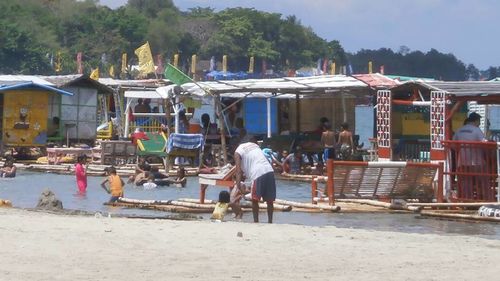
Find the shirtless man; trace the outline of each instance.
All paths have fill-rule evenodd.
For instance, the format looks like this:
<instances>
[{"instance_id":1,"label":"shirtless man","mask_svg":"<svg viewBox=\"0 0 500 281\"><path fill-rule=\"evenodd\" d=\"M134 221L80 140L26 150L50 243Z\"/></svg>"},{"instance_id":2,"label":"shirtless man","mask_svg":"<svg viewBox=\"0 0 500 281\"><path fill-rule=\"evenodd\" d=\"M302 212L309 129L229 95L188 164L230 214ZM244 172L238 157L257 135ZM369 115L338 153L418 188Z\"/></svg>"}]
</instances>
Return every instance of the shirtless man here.
<instances>
[{"instance_id":1,"label":"shirtless man","mask_svg":"<svg viewBox=\"0 0 500 281\"><path fill-rule=\"evenodd\" d=\"M349 131L349 127L348 123L344 122L341 126L341 130L342 130L339 135L337 146L341 148L339 152L341 160L348 160L351 156L353 152L354 146L352 135L353 134Z\"/></svg>"},{"instance_id":2,"label":"shirtless man","mask_svg":"<svg viewBox=\"0 0 500 281\"><path fill-rule=\"evenodd\" d=\"M324 149L324 152L323 157L325 161L328 159L333 159L334 157L335 137L335 133L332 131L331 126L328 122L324 126L325 130L322 134L321 139L321 144Z\"/></svg>"}]
</instances>

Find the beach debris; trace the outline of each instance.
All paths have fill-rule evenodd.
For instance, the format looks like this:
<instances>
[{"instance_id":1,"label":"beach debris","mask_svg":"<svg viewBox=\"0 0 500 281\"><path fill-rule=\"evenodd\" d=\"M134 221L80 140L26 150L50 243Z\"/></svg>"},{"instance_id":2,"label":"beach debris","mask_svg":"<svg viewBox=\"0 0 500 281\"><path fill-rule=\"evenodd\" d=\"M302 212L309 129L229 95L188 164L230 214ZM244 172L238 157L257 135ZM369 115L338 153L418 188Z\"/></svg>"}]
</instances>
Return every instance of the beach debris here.
<instances>
[{"instance_id":1,"label":"beach debris","mask_svg":"<svg viewBox=\"0 0 500 281\"><path fill-rule=\"evenodd\" d=\"M0 207L12 207L12 202L10 200L6 200L0 199Z\"/></svg>"},{"instance_id":2,"label":"beach debris","mask_svg":"<svg viewBox=\"0 0 500 281\"><path fill-rule=\"evenodd\" d=\"M58 199L57 199L55 195L51 190L47 189L45 189L41 194L36 208L38 209L51 210L62 210L63 208L62 202Z\"/></svg>"},{"instance_id":3,"label":"beach debris","mask_svg":"<svg viewBox=\"0 0 500 281\"><path fill-rule=\"evenodd\" d=\"M241 237L239 238L243 237L243 236L242 232L237 232L237 237Z\"/></svg>"}]
</instances>

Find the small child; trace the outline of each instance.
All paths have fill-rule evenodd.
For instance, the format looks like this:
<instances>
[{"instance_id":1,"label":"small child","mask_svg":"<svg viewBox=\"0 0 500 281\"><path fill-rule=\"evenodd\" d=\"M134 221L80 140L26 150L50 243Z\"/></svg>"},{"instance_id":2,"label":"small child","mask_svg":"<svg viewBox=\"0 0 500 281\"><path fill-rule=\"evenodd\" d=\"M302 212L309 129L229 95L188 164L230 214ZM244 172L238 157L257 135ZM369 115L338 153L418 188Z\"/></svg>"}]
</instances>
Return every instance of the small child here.
<instances>
[{"instance_id":1,"label":"small child","mask_svg":"<svg viewBox=\"0 0 500 281\"><path fill-rule=\"evenodd\" d=\"M148 173L147 182L143 184L144 189L147 190L154 189L158 186L157 185L155 182L155 176L152 172Z\"/></svg>"},{"instance_id":2,"label":"small child","mask_svg":"<svg viewBox=\"0 0 500 281\"><path fill-rule=\"evenodd\" d=\"M87 167L88 164L86 164L87 160L86 155L79 155L77 158L77 162L75 166L75 173L78 190L78 191L81 195L86 193L87 185L87 177L86 173Z\"/></svg>"},{"instance_id":3,"label":"small child","mask_svg":"<svg viewBox=\"0 0 500 281\"><path fill-rule=\"evenodd\" d=\"M119 198L124 196L123 187L125 184L123 180L117 175L116 170L114 167L109 167L105 169L107 176L101 184L102 188L106 190L106 192L110 193L111 195L111 199L110 197L109 203L113 203L117 201ZM109 183L109 188L106 187L106 183Z\"/></svg>"},{"instance_id":4,"label":"small child","mask_svg":"<svg viewBox=\"0 0 500 281\"><path fill-rule=\"evenodd\" d=\"M214 209L211 219L222 221L229 207L230 199L230 195L228 191L221 191L219 194L219 199Z\"/></svg>"}]
</instances>

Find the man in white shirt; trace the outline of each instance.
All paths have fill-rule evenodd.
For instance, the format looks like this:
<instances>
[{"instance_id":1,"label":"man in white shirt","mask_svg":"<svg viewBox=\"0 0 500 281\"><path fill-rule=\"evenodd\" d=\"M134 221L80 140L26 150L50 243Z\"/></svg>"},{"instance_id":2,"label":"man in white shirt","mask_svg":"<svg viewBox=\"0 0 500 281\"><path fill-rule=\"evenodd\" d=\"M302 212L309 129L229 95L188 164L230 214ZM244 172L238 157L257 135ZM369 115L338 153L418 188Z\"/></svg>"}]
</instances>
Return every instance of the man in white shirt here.
<instances>
[{"instance_id":1,"label":"man in white shirt","mask_svg":"<svg viewBox=\"0 0 500 281\"><path fill-rule=\"evenodd\" d=\"M237 188L242 189L241 186L243 175L245 176L247 181L251 181L252 214L253 213L254 222L259 222L259 202L261 198L267 203L268 222L272 224L273 216L273 203L276 198L276 187L273 168L258 145L254 142L246 142L240 144L236 149L234 155L236 170L236 180Z\"/></svg>"}]
</instances>

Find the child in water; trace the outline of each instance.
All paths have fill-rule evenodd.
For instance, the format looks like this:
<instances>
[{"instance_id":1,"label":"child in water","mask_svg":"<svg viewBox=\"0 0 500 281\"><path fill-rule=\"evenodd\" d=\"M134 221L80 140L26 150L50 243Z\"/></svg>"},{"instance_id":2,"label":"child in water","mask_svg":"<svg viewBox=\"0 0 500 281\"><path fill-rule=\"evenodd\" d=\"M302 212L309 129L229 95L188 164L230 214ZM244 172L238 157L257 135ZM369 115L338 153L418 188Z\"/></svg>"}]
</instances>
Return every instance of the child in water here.
<instances>
[{"instance_id":1,"label":"child in water","mask_svg":"<svg viewBox=\"0 0 500 281\"><path fill-rule=\"evenodd\" d=\"M77 162L75 166L75 173L78 190L79 194L85 194L87 186L87 176L86 174L87 166L86 164L84 168L84 165L86 162L86 155L79 155L77 158Z\"/></svg>"},{"instance_id":2,"label":"child in water","mask_svg":"<svg viewBox=\"0 0 500 281\"><path fill-rule=\"evenodd\" d=\"M106 191L107 192L111 194L111 199L110 197L109 203L113 203L117 201L118 199L119 198L124 196L123 190L123 186L125 185L124 181L117 175L116 170L114 167L109 167L105 169L105 170L108 176L106 178L101 184L101 185ZM109 183L109 188L106 187L106 183Z\"/></svg>"},{"instance_id":3,"label":"child in water","mask_svg":"<svg viewBox=\"0 0 500 281\"><path fill-rule=\"evenodd\" d=\"M181 166L177 172L177 177L170 183L173 183L177 185L179 187L185 187L187 182L185 168Z\"/></svg>"},{"instance_id":4,"label":"child in water","mask_svg":"<svg viewBox=\"0 0 500 281\"><path fill-rule=\"evenodd\" d=\"M146 190L154 189L157 188L157 184L155 182L155 175L153 173L149 172L148 171L147 182L143 184L143 188Z\"/></svg>"},{"instance_id":5,"label":"child in water","mask_svg":"<svg viewBox=\"0 0 500 281\"><path fill-rule=\"evenodd\" d=\"M219 194L219 199L215 206L211 219L222 221L228 209L230 201L230 195L228 191L221 191Z\"/></svg>"},{"instance_id":6,"label":"child in water","mask_svg":"<svg viewBox=\"0 0 500 281\"><path fill-rule=\"evenodd\" d=\"M0 176L4 178L14 178L16 175L16 171L17 169L15 165L14 164L14 160L10 159L4 163L4 165L0 170Z\"/></svg>"}]
</instances>

